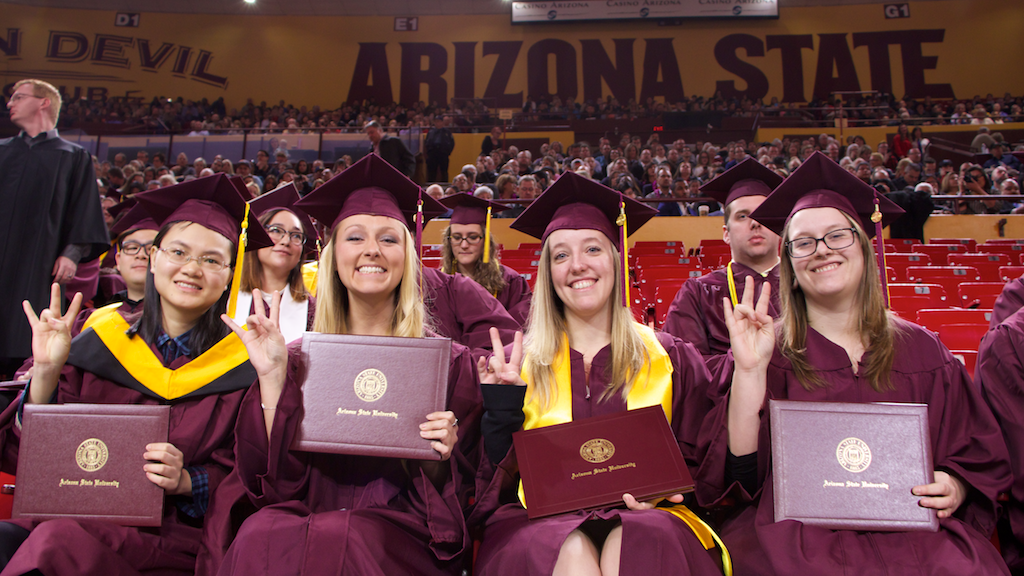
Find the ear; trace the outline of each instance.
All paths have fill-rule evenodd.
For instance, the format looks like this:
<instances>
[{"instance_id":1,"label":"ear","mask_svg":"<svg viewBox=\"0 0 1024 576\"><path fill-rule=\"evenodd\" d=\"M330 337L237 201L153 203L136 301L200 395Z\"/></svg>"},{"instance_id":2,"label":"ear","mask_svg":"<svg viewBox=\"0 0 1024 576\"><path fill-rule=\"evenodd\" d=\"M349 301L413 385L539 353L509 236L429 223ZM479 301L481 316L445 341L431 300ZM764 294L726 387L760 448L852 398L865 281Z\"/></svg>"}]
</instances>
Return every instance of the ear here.
<instances>
[{"instance_id":1,"label":"ear","mask_svg":"<svg viewBox=\"0 0 1024 576\"><path fill-rule=\"evenodd\" d=\"M156 274L155 265L155 257L158 251L158 249L155 245L150 247L149 262L150 268L150 272L155 275Z\"/></svg>"}]
</instances>

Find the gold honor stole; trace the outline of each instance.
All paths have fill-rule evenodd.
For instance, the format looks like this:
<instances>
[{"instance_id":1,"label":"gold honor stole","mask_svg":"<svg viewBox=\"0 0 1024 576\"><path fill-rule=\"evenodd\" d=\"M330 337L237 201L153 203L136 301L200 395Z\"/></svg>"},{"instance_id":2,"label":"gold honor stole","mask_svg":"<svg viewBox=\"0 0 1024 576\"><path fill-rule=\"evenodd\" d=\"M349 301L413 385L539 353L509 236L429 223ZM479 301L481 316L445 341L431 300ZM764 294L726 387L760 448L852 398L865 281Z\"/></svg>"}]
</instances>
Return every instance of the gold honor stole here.
<instances>
[{"instance_id":1,"label":"gold honor stole","mask_svg":"<svg viewBox=\"0 0 1024 576\"><path fill-rule=\"evenodd\" d=\"M142 337L130 337L127 333L130 327L127 322L117 311L120 303L98 309L88 318L81 333L72 341L68 364L93 373L98 376L151 397L166 401L228 392L248 388L257 378L242 341L232 332L198 357L177 369L166 368Z\"/></svg>"},{"instance_id":2,"label":"gold honor stole","mask_svg":"<svg viewBox=\"0 0 1024 576\"><path fill-rule=\"evenodd\" d=\"M673 366L667 352L657 339L655 332L644 324L634 323L634 327L640 335L650 359L642 368L627 396L627 409L630 410L658 405L662 406L668 421L672 421L673 384L672 380ZM554 397L548 411L542 409L538 395L533 394L534 385L524 370L520 375L528 385L523 410L525 418L523 429L527 430L565 423L572 422L572 395L568 337L564 334L561 349L553 363L554 377L557 384ZM690 527L707 551L718 544L722 551L723 564L727 575L731 574L731 561L724 545L716 534L704 521L682 504L657 509L674 515ZM519 502L526 508L525 494L520 480L518 490Z\"/></svg>"}]
</instances>

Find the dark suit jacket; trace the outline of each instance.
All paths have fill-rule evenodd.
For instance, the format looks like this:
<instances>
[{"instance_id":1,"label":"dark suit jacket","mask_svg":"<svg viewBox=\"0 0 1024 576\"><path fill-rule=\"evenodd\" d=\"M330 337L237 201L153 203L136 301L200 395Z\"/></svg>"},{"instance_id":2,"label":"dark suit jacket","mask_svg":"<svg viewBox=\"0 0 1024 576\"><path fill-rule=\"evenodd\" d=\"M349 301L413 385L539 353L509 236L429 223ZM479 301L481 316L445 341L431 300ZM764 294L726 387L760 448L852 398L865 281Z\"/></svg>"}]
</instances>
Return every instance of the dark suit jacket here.
<instances>
[{"instance_id":1,"label":"dark suit jacket","mask_svg":"<svg viewBox=\"0 0 1024 576\"><path fill-rule=\"evenodd\" d=\"M415 170L415 159L411 152L408 150L400 138L388 136L384 136L379 143L379 154L384 160L410 178L412 178Z\"/></svg>"}]
</instances>

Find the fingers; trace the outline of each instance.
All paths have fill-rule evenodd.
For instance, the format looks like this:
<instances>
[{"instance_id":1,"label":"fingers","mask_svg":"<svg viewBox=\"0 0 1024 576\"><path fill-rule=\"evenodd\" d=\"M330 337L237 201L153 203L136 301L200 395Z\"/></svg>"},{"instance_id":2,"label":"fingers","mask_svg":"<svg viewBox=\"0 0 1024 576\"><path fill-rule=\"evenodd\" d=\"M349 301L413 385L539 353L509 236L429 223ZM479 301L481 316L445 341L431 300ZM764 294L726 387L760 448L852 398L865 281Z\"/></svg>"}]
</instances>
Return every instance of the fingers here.
<instances>
[{"instance_id":1,"label":"fingers","mask_svg":"<svg viewBox=\"0 0 1024 576\"><path fill-rule=\"evenodd\" d=\"M744 305L754 308L754 280L752 276L747 276L745 280L743 296L740 302L743 306Z\"/></svg>"},{"instance_id":2,"label":"fingers","mask_svg":"<svg viewBox=\"0 0 1024 576\"><path fill-rule=\"evenodd\" d=\"M233 319L226 314L222 314L221 319L239 338L244 340L246 335L246 331L242 329L239 325L235 323Z\"/></svg>"},{"instance_id":3,"label":"fingers","mask_svg":"<svg viewBox=\"0 0 1024 576\"><path fill-rule=\"evenodd\" d=\"M759 316L769 316L768 312L770 300L771 287L769 282L764 282L755 308ZM752 278L748 277L749 283L752 283Z\"/></svg>"},{"instance_id":4,"label":"fingers","mask_svg":"<svg viewBox=\"0 0 1024 576\"><path fill-rule=\"evenodd\" d=\"M489 330L489 334L491 339L493 356L492 358L491 365L494 369L495 372L500 373L504 372L505 359L504 356L504 347L502 343L498 329L492 326ZM493 364L497 361L497 365Z\"/></svg>"},{"instance_id":5,"label":"fingers","mask_svg":"<svg viewBox=\"0 0 1024 576\"><path fill-rule=\"evenodd\" d=\"M518 371L521 368L523 351L523 331L515 331L513 346L509 360L509 364Z\"/></svg>"},{"instance_id":6,"label":"fingers","mask_svg":"<svg viewBox=\"0 0 1024 576\"><path fill-rule=\"evenodd\" d=\"M77 292L72 300L67 313L63 319L65 324L70 331L80 311L83 298L82 292Z\"/></svg>"},{"instance_id":7,"label":"fingers","mask_svg":"<svg viewBox=\"0 0 1024 576\"><path fill-rule=\"evenodd\" d=\"M268 320L276 326L279 326L280 306L281 308L282 296L281 291L275 291L272 297L270 309L270 316Z\"/></svg>"},{"instance_id":8,"label":"fingers","mask_svg":"<svg viewBox=\"0 0 1024 576\"><path fill-rule=\"evenodd\" d=\"M655 507L653 503L647 502L641 502L637 500L630 494L626 492L622 498L628 509L633 510L647 510L652 509Z\"/></svg>"},{"instance_id":9,"label":"fingers","mask_svg":"<svg viewBox=\"0 0 1024 576\"><path fill-rule=\"evenodd\" d=\"M30 302L27 300L23 300L23 309L29 322L31 327L35 330L40 321L39 317L35 313Z\"/></svg>"},{"instance_id":10,"label":"fingers","mask_svg":"<svg viewBox=\"0 0 1024 576\"><path fill-rule=\"evenodd\" d=\"M53 318L60 318L62 314L61 306L62 302L61 293L61 288L59 283L55 282L51 286L51 296L49 309Z\"/></svg>"},{"instance_id":11,"label":"fingers","mask_svg":"<svg viewBox=\"0 0 1024 576\"><path fill-rule=\"evenodd\" d=\"M143 455L144 459L175 466L182 467L183 461L183 454L175 447L169 443L151 443L146 446L146 451Z\"/></svg>"}]
</instances>

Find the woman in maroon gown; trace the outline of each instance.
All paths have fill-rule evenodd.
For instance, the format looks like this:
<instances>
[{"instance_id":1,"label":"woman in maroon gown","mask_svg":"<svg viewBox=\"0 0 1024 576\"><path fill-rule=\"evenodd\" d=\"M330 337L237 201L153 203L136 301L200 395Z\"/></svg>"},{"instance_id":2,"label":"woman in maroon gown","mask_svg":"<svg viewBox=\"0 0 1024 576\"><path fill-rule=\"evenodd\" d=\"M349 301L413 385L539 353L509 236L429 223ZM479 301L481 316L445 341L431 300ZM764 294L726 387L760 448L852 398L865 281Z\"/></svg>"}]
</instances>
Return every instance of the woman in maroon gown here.
<instances>
[{"instance_id":1,"label":"woman in maroon gown","mask_svg":"<svg viewBox=\"0 0 1024 576\"><path fill-rule=\"evenodd\" d=\"M59 288L54 284L50 308L37 315L26 305L26 313L33 328L33 375L22 398L2 415L3 468L13 472L21 440L21 406L26 403L170 404L170 425L167 442L149 444L139 459L151 461L139 469L166 494L162 524L156 528L135 528L91 520L59 519L43 521L19 520L0 523L0 553L6 574L22 574L36 570L46 574L192 574L208 509L216 497L218 488L235 465L232 452L235 418L244 393L257 373L245 358L244 346L219 320L228 303L244 201L224 176L213 176L138 196L139 202L160 226L150 253L150 271L146 284L145 309L139 322L131 326L116 304L91 312L84 326L72 327L82 296L76 295L68 312L61 316ZM194 361L206 364L213 378L194 389L174 384L177 373ZM260 229L250 233L248 247L255 250L270 243Z\"/></svg>"},{"instance_id":2,"label":"woman in maroon gown","mask_svg":"<svg viewBox=\"0 0 1024 576\"><path fill-rule=\"evenodd\" d=\"M441 462L294 451L289 449L302 417L300 342L287 347L277 325L280 297L273 297L269 318L260 307L248 320L248 332L231 324L246 345L259 377L243 400L236 432L237 473L256 512L243 523L222 564L220 574L457 574L463 569L463 554L469 542L462 510L462 475L471 482L476 467L470 466L478 443L479 392L468 348L453 342L449 373L448 410L427 414L420 433L442 456ZM320 222L332 223L331 235L319 262L318 304L313 330L326 333L418 337L429 336L418 280L419 267L409 221L417 211L419 188L375 155L367 156L296 204ZM443 208L427 196L423 196L423 212L441 213Z\"/></svg>"},{"instance_id":3,"label":"woman in maroon gown","mask_svg":"<svg viewBox=\"0 0 1024 576\"><path fill-rule=\"evenodd\" d=\"M740 504L720 529L740 574L825 574L1005 574L1007 569L989 540L997 515L996 495L1010 484L1006 449L995 420L961 365L930 331L897 318L887 311L870 238L902 211L826 157L816 152L750 216L780 234L785 244L781 273L781 328L775 333L771 318L761 310L754 311L747 299L734 311L726 304L736 370L754 370L763 376L754 386L734 382L729 394L719 401L702 430L702 463L696 478L699 503L714 506L729 497ZM879 532L825 529L790 520L774 522L769 424L766 399L845 402L894 402L927 404L935 482L912 488L920 506L938 510L939 532Z\"/></svg>"},{"instance_id":4,"label":"woman in maroon gown","mask_svg":"<svg viewBox=\"0 0 1024 576\"><path fill-rule=\"evenodd\" d=\"M683 456L691 466L701 419L708 409L707 389L709 377L702 358L690 344L637 323L622 302L618 218L634 231L657 212L585 178L567 172L526 210L512 226L543 241L537 285L525 346L518 335L506 365L496 330L491 333L498 355L478 363L485 405L483 427L486 458L471 524L483 524L483 537L475 568L476 574L718 574L720 554L713 532L684 506L681 494L660 502L638 502L631 494L623 494L623 505L529 520L517 493L519 463L511 439L512 432L656 405L663 407Z\"/></svg>"},{"instance_id":5,"label":"woman in maroon gown","mask_svg":"<svg viewBox=\"0 0 1024 576\"><path fill-rule=\"evenodd\" d=\"M504 308L521 326L529 316L531 297L531 290L527 281L516 271L500 263L497 244L490 232L490 219L500 211L504 210L505 206L467 194L455 194L440 200L441 204L452 210L451 220L442 237L442 270L448 274L461 274L474 280L499 301Z\"/></svg>"}]
</instances>

